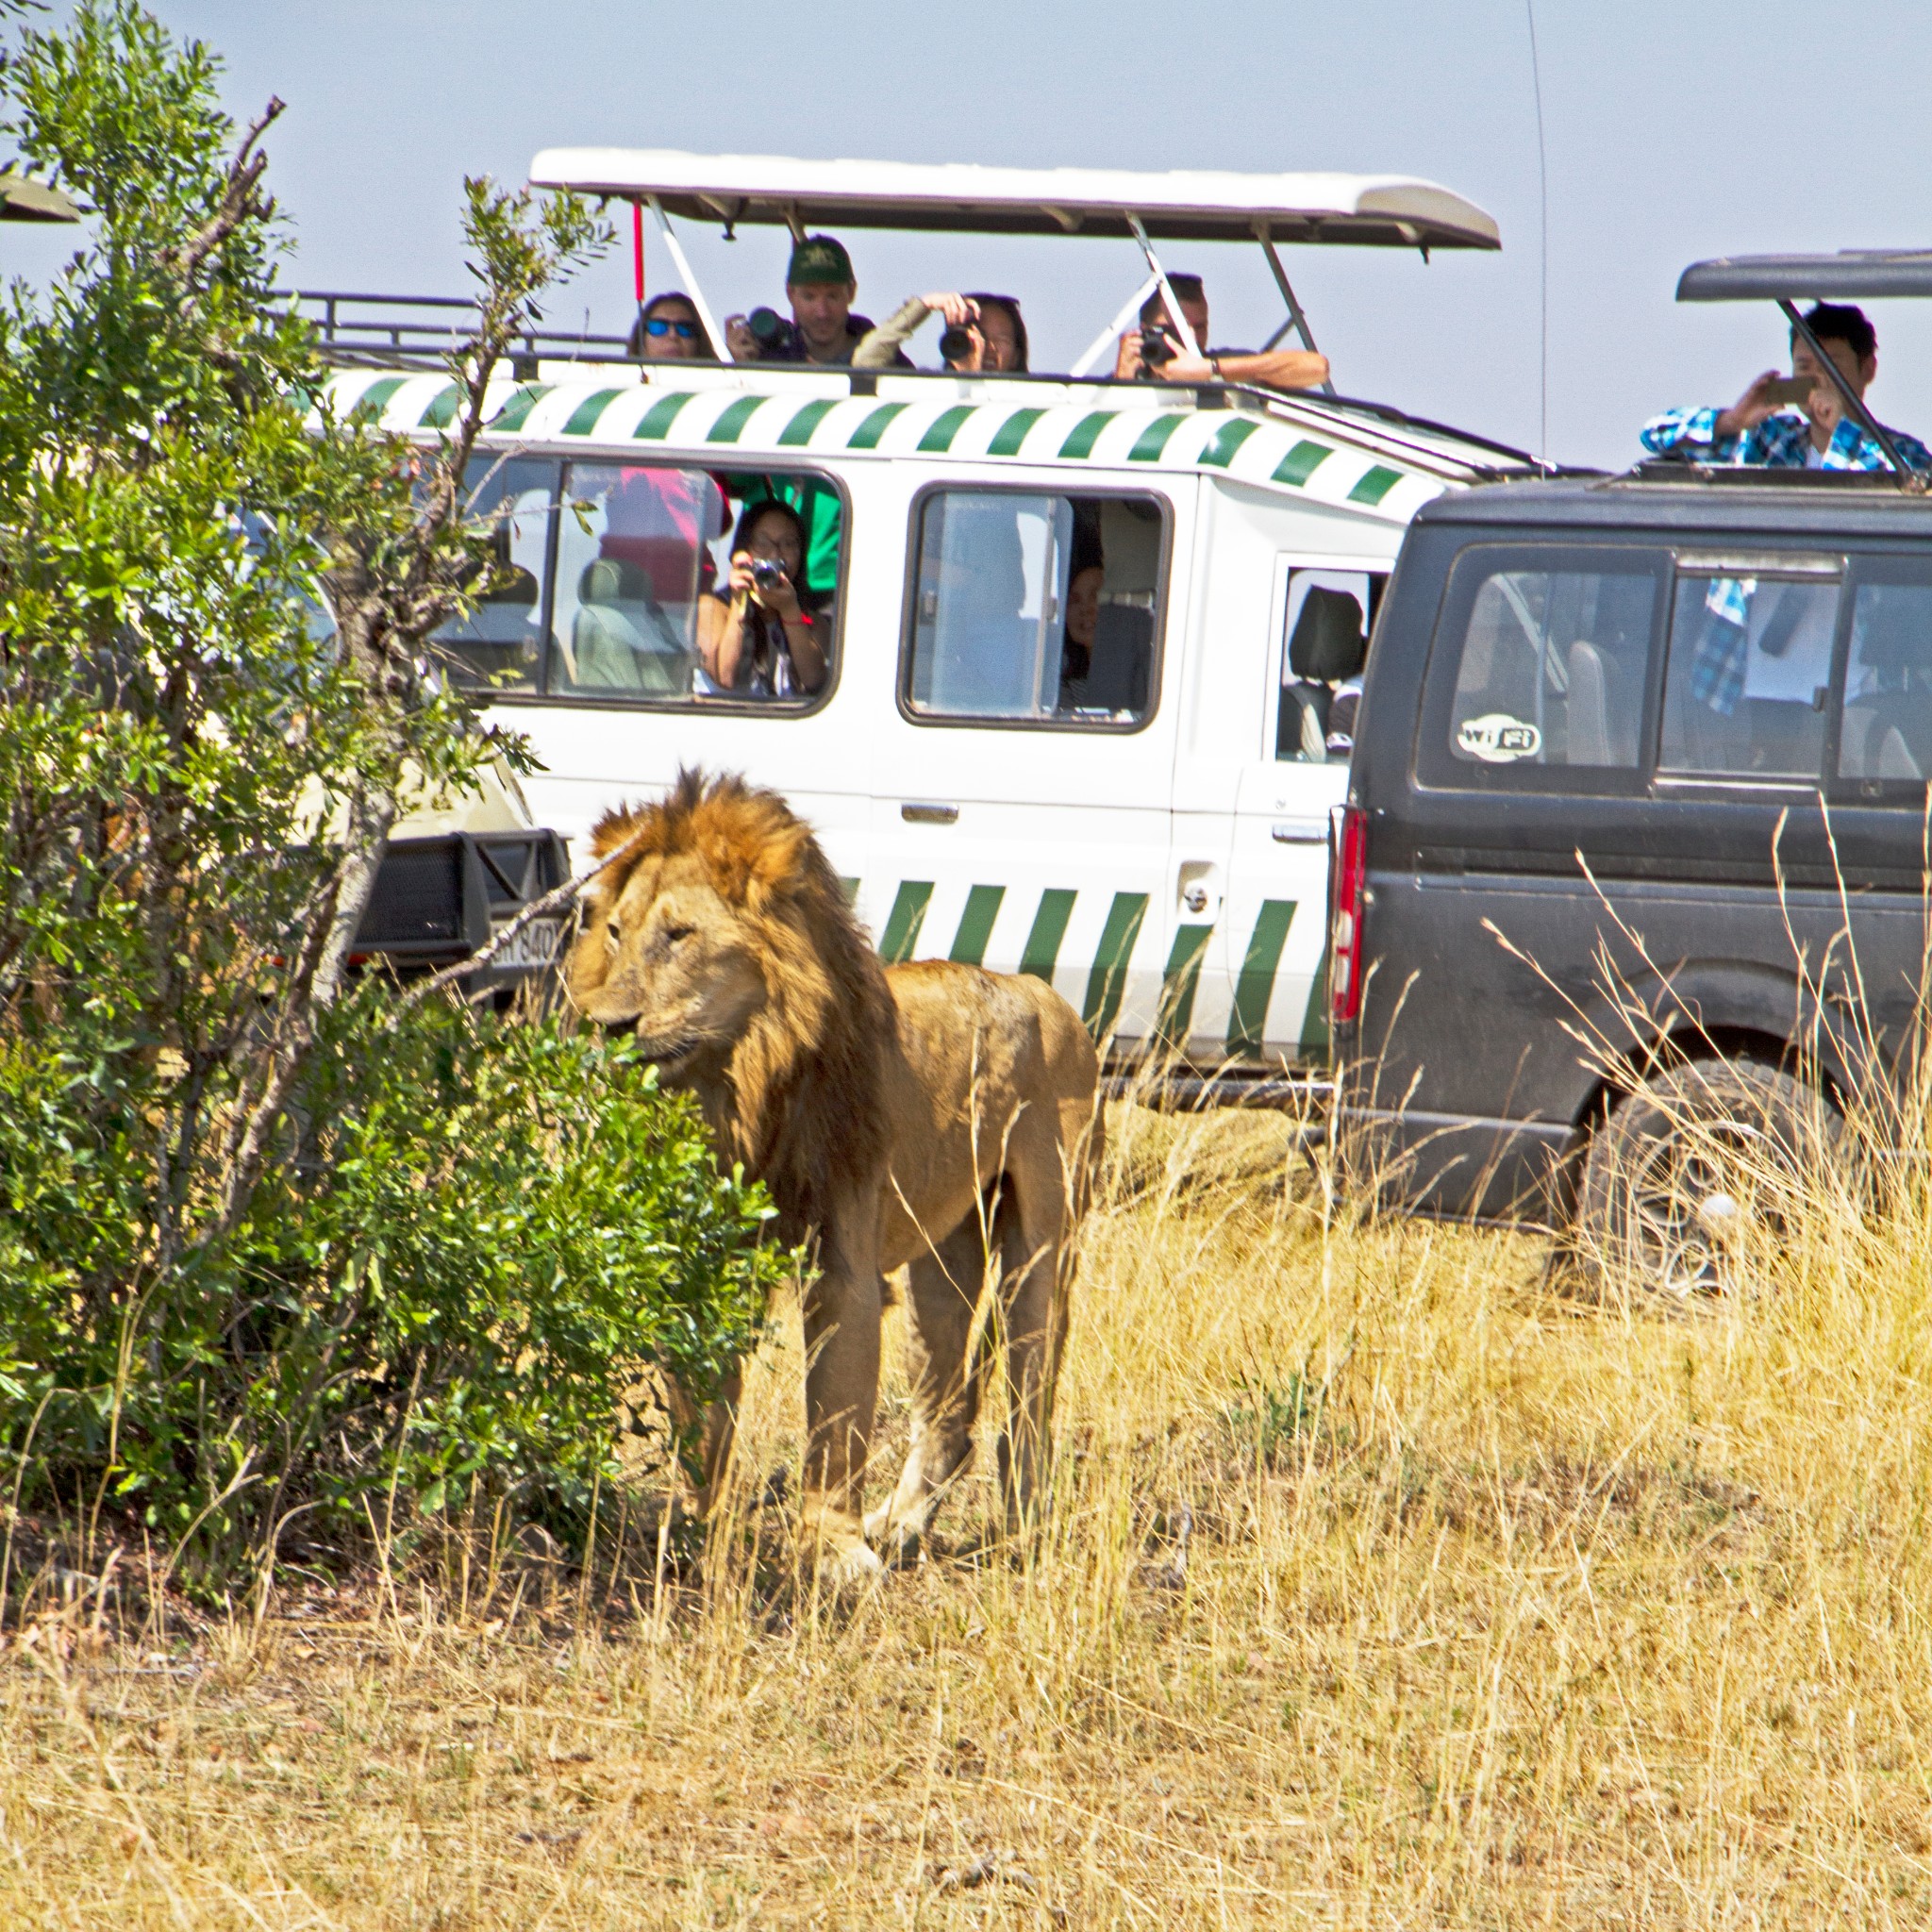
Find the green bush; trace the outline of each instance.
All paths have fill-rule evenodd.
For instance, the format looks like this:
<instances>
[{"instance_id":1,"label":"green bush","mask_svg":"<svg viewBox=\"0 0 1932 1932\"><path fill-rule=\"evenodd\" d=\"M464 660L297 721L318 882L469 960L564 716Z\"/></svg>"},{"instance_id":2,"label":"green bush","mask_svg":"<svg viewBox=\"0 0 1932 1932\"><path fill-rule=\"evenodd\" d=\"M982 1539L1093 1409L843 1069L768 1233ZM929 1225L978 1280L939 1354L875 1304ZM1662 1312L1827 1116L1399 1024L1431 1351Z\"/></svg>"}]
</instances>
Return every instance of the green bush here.
<instances>
[{"instance_id":1,"label":"green bush","mask_svg":"<svg viewBox=\"0 0 1932 1932\"><path fill-rule=\"evenodd\" d=\"M657 1371L700 1398L757 1339L769 1289L791 1263L763 1239L770 1211L759 1187L720 1174L695 1111L603 1041L550 1024L503 1022L429 1002L388 1027L373 988L353 1004L293 1110L291 1141L231 1241L129 1296L90 1292L140 1180L122 1136L77 1145L71 1067L0 1058L7 1102L0 1115L0 1421L28 1490L89 1510L102 1498L174 1541L191 1538L190 1569L208 1577L236 1572L302 1521L309 1542L358 1539L399 1502L401 1520L505 1499L518 1515L579 1522L594 1484L612 1479L642 1377Z\"/></svg>"}]
</instances>

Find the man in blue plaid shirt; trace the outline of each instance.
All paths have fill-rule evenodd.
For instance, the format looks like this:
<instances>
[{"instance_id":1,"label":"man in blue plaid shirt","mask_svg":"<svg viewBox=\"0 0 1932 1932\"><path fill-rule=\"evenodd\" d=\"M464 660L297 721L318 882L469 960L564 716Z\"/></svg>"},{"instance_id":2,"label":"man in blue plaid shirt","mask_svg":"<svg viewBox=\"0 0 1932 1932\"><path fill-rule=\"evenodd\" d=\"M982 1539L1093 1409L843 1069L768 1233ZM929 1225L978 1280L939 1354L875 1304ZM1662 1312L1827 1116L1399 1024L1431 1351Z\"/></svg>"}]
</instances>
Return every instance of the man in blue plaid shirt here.
<instances>
[{"instance_id":1,"label":"man in blue plaid shirt","mask_svg":"<svg viewBox=\"0 0 1932 1932\"><path fill-rule=\"evenodd\" d=\"M1655 455L1678 453L1707 464L1875 472L1890 468L1877 441L1843 412L1841 401L1806 342L1794 336L1791 343L1793 378L1815 384L1804 404L1783 404L1768 391L1785 379L1777 370L1766 371L1730 408L1673 409L1652 420L1641 431L1641 442ZM1804 318L1824 350L1862 401L1877 369L1875 330L1862 309L1851 305L1817 304ZM1917 439L1888 427L1888 434L1905 460L1916 470L1932 471L1932 452Z\"/></svg>"},{"instance_id":2,"label":"man in blue plaid shirt","mask_svg":"<svg viewBox=\"0 0 1932 1932\"><path fill-rule=\"evenodd\" d=\"M1771 391L1785 378L1774 369L1760 375L1730 408L1677 409L1655 418L1641 430L1641 441L1655 455L1680 453L1694 460L1716 465L1874 472L1891 469L1878 442L1843 412L1841 400L1806 342L1792 335L1792 377L1814 385L1803 404L1783 404ZM1733 716L1745 693L1751 615L1758 586L1750 578L1717 577L1706 592L1706 625L1691 650L1689 689L1693 701L1721 717ZM1861 401L1878 369L1875 329L1861 309L1852 305L1817 304L1804 320ZM1780 586L1781 608L1769 612L1758 648L1774 658L1787 648L1778 626L1797 621L1797 593ZM1917 439L1888 427L1888 433L1902 458L1916 470L1932 472L1932 452Z\"/></svg>"}]
</instances>

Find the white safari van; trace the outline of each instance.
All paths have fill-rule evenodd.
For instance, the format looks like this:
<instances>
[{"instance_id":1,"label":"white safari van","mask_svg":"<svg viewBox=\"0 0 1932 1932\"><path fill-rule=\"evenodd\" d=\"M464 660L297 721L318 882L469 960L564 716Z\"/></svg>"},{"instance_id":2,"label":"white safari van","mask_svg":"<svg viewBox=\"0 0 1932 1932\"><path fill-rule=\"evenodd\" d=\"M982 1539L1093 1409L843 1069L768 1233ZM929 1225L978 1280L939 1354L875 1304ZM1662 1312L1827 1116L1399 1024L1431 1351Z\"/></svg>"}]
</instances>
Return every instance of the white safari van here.
<instances>
[{"instance_id":1,"label":"white safari van","mask_svg":"<svg viewBox=\"0 0 1932 1932\"><path fill-rule=\"evenodd\" d=\"M447 643L543 763L525 788L538 822L575 842L608 806L660 791L685 764L740 772L782 792L810 819L886 958L943 957L1048 978L1125 1064L1161 1049L1201 1074L1276 1076L1324 1055L1327 824L1344 791L1353 685L1405 525L1437 493L1529 465L1520 452L1341 397L1072 375L969 375L755 363L637 362L591 342L604 361L532 359L504 378L476 492L515 581ZM1164 276L1153 244L1165 238L1259 240L1303 341L1312 347L1274 242L1494 248L1491 218L1439 187L1386 177L1045 174L591 151L540 155L532 176L650 207L696 296L668 216L850 229L876 226L1136 236L1149 270L1082 363L1111 368L1114 335ZM809 537L805 571L828 666L817 690L766 697L714 683L699 651L700 606L728 575L732 534L746 508L772 497L792 505ZM454 406L448 378L399 367L345 370L333 405L430 438ZM340 351L359 340L333 309Z\"/></svg>"}]
</instances>

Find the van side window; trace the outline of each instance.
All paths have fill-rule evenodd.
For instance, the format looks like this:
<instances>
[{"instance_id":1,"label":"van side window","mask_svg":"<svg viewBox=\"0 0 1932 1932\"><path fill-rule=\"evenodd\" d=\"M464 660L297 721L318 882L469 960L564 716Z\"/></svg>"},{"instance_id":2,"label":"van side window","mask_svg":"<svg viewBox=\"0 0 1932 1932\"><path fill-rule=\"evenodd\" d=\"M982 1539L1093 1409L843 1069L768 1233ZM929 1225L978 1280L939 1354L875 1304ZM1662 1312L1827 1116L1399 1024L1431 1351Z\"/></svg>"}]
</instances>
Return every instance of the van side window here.
<instances>
[{"instance_id":1,"label":"van side window","mask_svg":"<svg viewBox=\"0 0 1932 1932\"><path fill-rule=\"evenodd\" d=\"M1839 775L1869 785L1892 781L1920 787L1932 768L1932 587L1922 565L1915 568L1922 581L1874 581L1863 572L1855 595L1838 760Z\"/></svg>"},{"instance_id":2,"label":"van side window","mask_svg":"<svg viewBox=\"0 0 1932 1932\"><path fill-rule=\"evenodd\" d=\"M722 475L670 465L574 461L566 468L556 550L544 690L552 696L598 703L704 704L728 700L804 708L832 683L842 546L842 503L835 485L784 475ZM732 590L732 556L740 546L764 570L761 583Z\"/></svg>"},{"instance_id":3,"label":"van side window","mask_svg":"<svg viewBox=\"0 0 1932 1932\"><path fill-rule=\"evenodd\" d=\"M1840 585L1835 578L1724 575L1679 572L1674 601L1658 770L1671 773L1820 778Z\"/></svg>"},{"instance_id":4,"label":"van side window","mask_svg":"<svg viewBox=\"0 0 1932 1932\"><path fill-rule=\"evenodd\" d=\"M908 712L922 719L985 719L1072 727L1138 725L1150 717L1154 702L1157 621L1161 600L1165 527L1159 501L1150 496L1088 497L960 489L935 491L919 507L914 596L904 694Z\"/></svg>"},{"instance_id":5,"label":"van side window","mask_svg":"<svg viewBox=\"0 0 1932 1932\"><path fill-rule=\"evenodd\" d=\"M496 571L494 583L465 621L445 626L435 635L459 685L496 691L535 692L541 673L542 653L542 590L547 573L558 470L556 461L480 457L472 460L466 481L472 492L466 512L473 526L488 533Z\"/></svg>"},{"instance_id":6,"label":"van side window","mask_svg":"<svg viewBox=\"0 0 1932 1932\"><path fill-rule=\"evenodd\" d=\"M1455 683L1447 722L1447 750L1454 764L1471 769L1530 766L1618 770L1634 768L1639 760L1649 648L1657 592L1656 573L1637 563L1628 568L1492 568L1475 585L1457 643Z\"/></svg>"},{"instance_id":7,"label":"van side window","mask_svg":"<svg viewBox=\"0 0 1932 1932\"><path fill-rule=\"evenodd\" d=\"M1299 567L1289 571L1275 740L1276 759L1312 762L1347 761L1353 747L1354 723L1370 633L1388 574Z\"/></svg>"}]
</instances>

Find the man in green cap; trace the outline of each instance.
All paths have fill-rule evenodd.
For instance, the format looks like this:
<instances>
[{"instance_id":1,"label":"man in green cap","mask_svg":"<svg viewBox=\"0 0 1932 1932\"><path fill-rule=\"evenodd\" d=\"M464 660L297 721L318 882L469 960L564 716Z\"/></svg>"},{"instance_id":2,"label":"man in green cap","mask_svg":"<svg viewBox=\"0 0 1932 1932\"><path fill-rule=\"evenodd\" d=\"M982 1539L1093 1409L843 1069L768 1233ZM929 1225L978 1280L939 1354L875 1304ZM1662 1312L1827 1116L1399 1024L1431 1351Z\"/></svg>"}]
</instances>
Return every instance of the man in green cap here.
<instances>
[{"instance_id":1,"label":"man in green cap","mask_svg":"<svg viewBox=\"0 0 1932 1932\"><path fill-rule=\"evenodd\" d=\"M849 364L858 342L873 327L870 319L851 313L857 284L851 259L843 244L827 234L805 236L793 248L787 274L786 291L791 309L791 328L760 331L754 325L770 311L754 311L751 319L733 316L726 323L726 339L735 360L761 359L835 365ZM912 366L901 353L895 366Z\"/></svg>"}]
</instances>

